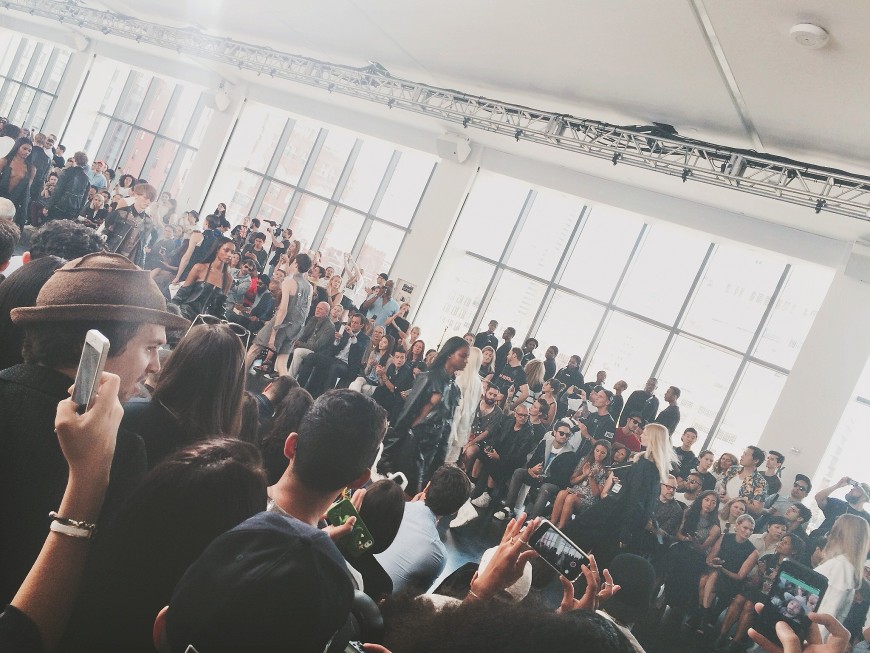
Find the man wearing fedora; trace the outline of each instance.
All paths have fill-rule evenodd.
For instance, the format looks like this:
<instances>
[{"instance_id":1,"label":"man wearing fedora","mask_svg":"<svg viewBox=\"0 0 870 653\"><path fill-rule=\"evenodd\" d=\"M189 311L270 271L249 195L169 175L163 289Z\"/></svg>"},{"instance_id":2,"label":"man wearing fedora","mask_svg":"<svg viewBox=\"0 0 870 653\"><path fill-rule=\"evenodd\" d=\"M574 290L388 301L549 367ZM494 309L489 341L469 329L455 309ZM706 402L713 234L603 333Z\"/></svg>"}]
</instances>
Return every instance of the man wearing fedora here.
<instances>
[{"instance_id":1,"label":"man wearing fedora","mask_svg":"<svg viewBox=\"0 0 870 653\"><path fill-rule=\"evenodd\" d=\"M67 483L68 469L53 426L58 402L66 398L73 383L87 330L98 329L111 343L105 370L120 376L119 399L123 402L134 395L147 374L159 372L158 349L166 340L166 330L186 329L188 321L167 311L163 296L149 275L122 256L111 253L94 253L69 262L57 270L41 290L34 306L12 309L11 320L24 328L23 363L0 371L0 521L0 604L8 603L37 557L48 532L48 511L57 510ZM117 506L146 470L145 450L141 438L119 431L103 515ZM68 519L82 519L76 515L61 515Z\"/></svg>"}]
</instances>

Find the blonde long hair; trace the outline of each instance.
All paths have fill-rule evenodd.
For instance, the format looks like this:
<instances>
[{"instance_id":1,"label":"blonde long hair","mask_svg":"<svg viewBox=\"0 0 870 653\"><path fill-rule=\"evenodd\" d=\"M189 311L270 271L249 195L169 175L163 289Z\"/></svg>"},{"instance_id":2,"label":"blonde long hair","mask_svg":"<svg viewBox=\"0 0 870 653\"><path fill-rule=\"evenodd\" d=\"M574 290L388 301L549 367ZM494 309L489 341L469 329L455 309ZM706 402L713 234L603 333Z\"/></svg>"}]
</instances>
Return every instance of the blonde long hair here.
<instances>
[{"instance_id":1,"label":"blonde long hair","mask_svg":"<svg viewBox=\"0 0 870 653\"><path fill-rule=\"evenodd\" d=\"M661 483L666 483L672 468L677 465L677 458L670 441L670 434L666 427L655 423L646 425L643 432L647 439L647 449L636 456L635 461L641 457L654 462L659 472Z\"/></svg>"},{"instance_id":2,"label":"blonde long hair","mask_svg":"<svg viewBox=\"0 0 870 653\"><path fill-rule=\"evenodd\" d=\"M870 526L867 521L856 515L844 514L837 518L829 535L823 554L824 559L828 560L842 554L853 566L855 587L860 586L863 573L863 569L867 554L870 549Z\"/></svg>"},{"instance_id":3,"label":"blonde long hair","mask_svg":"<svg viewBox=\"0 0 870 653\"><path fill-rule=\"evenodd\" d=\"M526 365L524 369L530 390L537 392L541 390L545 370L543 361L536 359L531 359Z\"/></svg>"}]
</instances>

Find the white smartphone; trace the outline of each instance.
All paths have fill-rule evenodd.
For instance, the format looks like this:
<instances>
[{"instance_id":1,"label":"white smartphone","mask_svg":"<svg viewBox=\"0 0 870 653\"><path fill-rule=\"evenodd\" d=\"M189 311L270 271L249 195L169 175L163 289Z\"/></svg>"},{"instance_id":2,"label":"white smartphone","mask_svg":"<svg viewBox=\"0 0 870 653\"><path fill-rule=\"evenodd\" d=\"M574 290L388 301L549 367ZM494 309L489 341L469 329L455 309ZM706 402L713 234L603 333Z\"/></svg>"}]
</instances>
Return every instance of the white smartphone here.
<instances>
[{"instance_id":1,"label":"white smartphone","mask_svg":"<svg viewBox=\"0 0 870 653\"><path fill-rule=\"evenodd\" d=\"M85 341L77 372L72 397L73 401L78 405L77 411L81 414L91 407L108 354L110 346L109 340L97 330L92 329L87 332Z\"/></svg>"}]
</instances>

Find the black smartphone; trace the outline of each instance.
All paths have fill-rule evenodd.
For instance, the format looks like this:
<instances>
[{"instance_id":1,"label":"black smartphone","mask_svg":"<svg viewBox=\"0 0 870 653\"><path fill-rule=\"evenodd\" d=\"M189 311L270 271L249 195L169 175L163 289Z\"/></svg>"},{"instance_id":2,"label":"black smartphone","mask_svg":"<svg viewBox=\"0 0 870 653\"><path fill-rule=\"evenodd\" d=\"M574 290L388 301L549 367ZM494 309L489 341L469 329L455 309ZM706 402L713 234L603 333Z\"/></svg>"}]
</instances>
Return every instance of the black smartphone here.
<instances>
[{"instance_id":1,"label":"black smartphone","mask_svg":"<svg viewBox=\"0 0 870 653\"><path fill-rule=\"evenodd\" d=\"M75 380L72 396L73 401L77 404L77 413L82 414L90 407L99 384L99 380L104 368L110 345L108 339L97 330L93 329L87 332Z\"/></svg>"},{"instance_id":2,"label":"black smartphone","mask_svg":"<svg viewBox=\"0 0 870 653\"><path fill-rule=\"evenodd\" d=\"M326 514L327 520L331 525L338 526L345 523L352 516L357 518L351 533L340 539L338 543L340 547L350 555L355 557L360 555L372 547L374 543L373 538L359 514L349 499L343 498L329 508Z\"/></svg>"},{"instance_id":3,"label":"black smartphone","mask_svg":"<svg viewBox=\"0 0 870 653\"><path fill-rule=\"evenodd\" d=\"M554 525L549 520L542 520L540 525L531 536L529 540L530 547L534 549L545 562L570 581L575 581L582 573L581 566L589 563L589 556L575 544Z\"/></svg>"},{"instance_id":4,"label":"black smartphone","mask_svg":"<svg viewBox=\"0 0 870 653\"><path fill-rule=\"evenodd\" d=\"M768 596L763 601L764 607L754 626L756 630L777 645L782 646L774 630L777 622L784 621L791 627L802 642L806 639L810 623L808 614L816 611L827 589L828 581L826 577L803 565L790 560L786 560L781 563Z\"/></svg>"}]
</instances>

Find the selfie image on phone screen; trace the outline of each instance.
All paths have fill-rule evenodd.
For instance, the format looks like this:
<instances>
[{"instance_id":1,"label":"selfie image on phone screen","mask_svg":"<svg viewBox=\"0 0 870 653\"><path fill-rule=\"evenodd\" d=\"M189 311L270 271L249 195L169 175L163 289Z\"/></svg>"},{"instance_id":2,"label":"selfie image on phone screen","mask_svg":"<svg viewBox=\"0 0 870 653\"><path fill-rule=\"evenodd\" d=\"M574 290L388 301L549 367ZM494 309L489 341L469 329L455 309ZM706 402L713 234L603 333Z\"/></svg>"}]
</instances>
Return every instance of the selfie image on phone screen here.
<instances>
[{"instance_id":1,"label":"selfie image on phone screen","mask_svg":"<svg viewBox=\"0 0 870 653\"><path fill-rule=\"evenodd\" d=\"M810 623L808 614L816 611L827 584L824 578L814 572L799 565L787 562L783 563L767 598L761 617L763 634L775 636L775 623L784 620L800 638L806 637Z\"/></svg>"}]
</instances>

